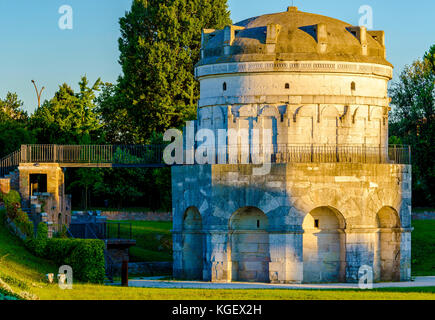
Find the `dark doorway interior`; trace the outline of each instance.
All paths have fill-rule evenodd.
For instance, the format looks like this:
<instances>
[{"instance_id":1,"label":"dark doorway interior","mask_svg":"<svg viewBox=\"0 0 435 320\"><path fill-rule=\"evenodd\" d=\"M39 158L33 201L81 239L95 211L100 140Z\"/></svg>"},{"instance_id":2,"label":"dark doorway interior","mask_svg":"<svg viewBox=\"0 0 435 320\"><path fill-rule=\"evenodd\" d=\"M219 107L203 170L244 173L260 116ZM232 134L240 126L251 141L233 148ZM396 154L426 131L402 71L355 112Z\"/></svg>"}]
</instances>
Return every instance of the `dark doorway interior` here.
<instances>
[{"instance_id":1,"label":"dark doorway interior","mask_svg":"<svg viewBox=\"0 0 435 320\"><path fill-rule=\"evenodd\" d=\"M30 174L30 194L31 196L35 194L36 193L42 193L47 192L47 175L45 174Z\"/></svg>"}]
</instances>

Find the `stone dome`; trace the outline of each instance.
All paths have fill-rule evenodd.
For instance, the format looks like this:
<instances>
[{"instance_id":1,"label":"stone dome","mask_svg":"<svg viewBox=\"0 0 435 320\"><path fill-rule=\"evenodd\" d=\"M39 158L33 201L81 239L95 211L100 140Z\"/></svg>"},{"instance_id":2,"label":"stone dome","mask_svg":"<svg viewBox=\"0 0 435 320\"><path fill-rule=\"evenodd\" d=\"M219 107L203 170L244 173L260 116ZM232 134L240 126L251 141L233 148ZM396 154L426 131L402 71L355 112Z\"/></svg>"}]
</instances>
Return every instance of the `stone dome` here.
<instances>
[{"instance_id":1,"label":"stone dome","mask_svg":"<svg viewBox=\"0 0 435 320\"><path fill-rule=\"evenodd\" d=\"M338 61L372 63L393 67L386 59L385 38L383 31L367 31L365 27L354 26L333 18L299 11L296 7L289 7L286 12L264 15L248 19L231 26L227 26L222 30L207 29L203 31L201 58L197 66L220 63L233 62L278 61Z\"/></svg>"}]
</instances>

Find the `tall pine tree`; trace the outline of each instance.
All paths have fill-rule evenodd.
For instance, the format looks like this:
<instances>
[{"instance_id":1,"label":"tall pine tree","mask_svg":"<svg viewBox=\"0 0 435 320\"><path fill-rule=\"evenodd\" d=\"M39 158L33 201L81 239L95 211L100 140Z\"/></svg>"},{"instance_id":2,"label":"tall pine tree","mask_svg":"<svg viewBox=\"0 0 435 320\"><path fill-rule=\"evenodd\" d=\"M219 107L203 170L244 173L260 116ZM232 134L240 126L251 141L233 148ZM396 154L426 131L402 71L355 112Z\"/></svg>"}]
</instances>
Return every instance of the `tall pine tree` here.
<instances>
[{"instance_id":1,"label":"tall pine tree","mask_svg":"<svg viewBox=\"0 0 435 320\"><path fill-rule=\"evenodd\" d=\"M147 142L156 131L160 133L171 127L180 127L186 119L191 118L195 115L197 101L199 97L199 84L194 78L194 66L200 59L201 32L202 28L222 28L231 23L227 4L227 0L133 0L131 10L120 20L121 36L119 40L120 58L123 74L120 78L115 95L121 96L115 109L127 116L122 120L130 126L135 127L132 131L136 132L135 142ZM104 116L104 102L102 110Z\"/></svg>"}]
</instances>

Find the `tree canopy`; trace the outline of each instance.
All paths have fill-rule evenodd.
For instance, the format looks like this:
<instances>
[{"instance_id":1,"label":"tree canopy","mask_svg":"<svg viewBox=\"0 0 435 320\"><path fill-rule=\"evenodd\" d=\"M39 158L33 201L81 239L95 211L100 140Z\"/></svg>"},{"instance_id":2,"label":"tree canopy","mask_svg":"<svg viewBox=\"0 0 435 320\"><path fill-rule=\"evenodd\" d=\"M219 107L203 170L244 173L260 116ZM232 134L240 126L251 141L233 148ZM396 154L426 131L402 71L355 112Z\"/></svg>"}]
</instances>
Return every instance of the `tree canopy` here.
<instances>
[{"instance_id":1,"label":"tree canopy","mask_svg":"<svg viewBox=\"0 0 435 320\"><path fill-rule=\"evenodd\" d=\"M100 122L97 115L95 102L96 94L99 91L102 84L99 78L90 88L87 77L83 77L79 83L80 91L75 93L71 87L64 83L49 101L45 101L41 107L37 109L31 118L31 126L36 132L38 143L73 144L89 144L93 140L97 140L98 129L100 128Z\"/></svg>"},{"instance_id":2,"label":"tree canopy","mask_svg":"<svg viewBox=\"0 0 435 320\"><path fill-rule=\"evenodd\" d=\"M434 63L435 59L435 44L424 56L424 58L416 61L411 66L406 66L400 76L398 81L394 83L390 91L394 107L391 118L390 133L393 139L399 138L400 141L411 146L412 150L414 205L427 206L435 206L435 112L435 67Z\"/></svg>"},{"instance_id":3,"label":"tree canopy","mask_svg":"<svg viewBox=\"0 0 435 320\"><path fill-rule=\"evenodd\" d=\"M119 40L120 62L123 72L118 84L115 94L119 103L114 104L116 111L123 115L123 120L133 127L135 142L143 142L150 138L154 132L164 132L167 128L180 127L186 119L194 118L196 113L196 105L199 95L199 86L194 77L194 66L198 61L200 56L201 30L205 28L222 28L226 25L231 23L226 0L134 0L130 11L120 20L121 36Z\"/></svg>"}]
</instances>

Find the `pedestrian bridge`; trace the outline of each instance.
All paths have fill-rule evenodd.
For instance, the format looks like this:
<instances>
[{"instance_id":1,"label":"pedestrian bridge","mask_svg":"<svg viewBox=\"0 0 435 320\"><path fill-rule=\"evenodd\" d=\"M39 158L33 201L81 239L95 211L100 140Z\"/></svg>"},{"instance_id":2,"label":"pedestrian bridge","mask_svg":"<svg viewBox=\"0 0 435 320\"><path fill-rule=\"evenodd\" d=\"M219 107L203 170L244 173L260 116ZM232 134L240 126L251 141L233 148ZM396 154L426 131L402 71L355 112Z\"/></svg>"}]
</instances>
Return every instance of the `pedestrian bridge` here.
<instances>
[{"instance_id":1,"label":"pedestrian bridge","mask_svg":"<svg viewBox=\"0 0 435 320\"><path fill-rule=\"evenodd\" d=\"M164 145L55 145L40 144L36 145L22 145L20 149L5 157L0 160L0 179L23 164L56 164L62 168L74 167L89 168L119 167L156 168L167 166L163 159ZM361 145L273 145L270 149L271 154L270 159L271 163L373 163L406 164L411 164L410 148L406 146L391 146L383 148ZM252 153L262 154L263 151L251 146L227 146L225 150L229 155L226 159L228 164L247 164L254 163ZM222 158L216 155L213 164L223 164L218 160Z\"/></svg>"},{"instance_id":2,"label":"pedestrian bridge","mask_svg":"<svg viewBox=\"0 0 435 320\"><path fill-rule=\"evenodd\" d=\"M165 146L161 145L49 145L42 144L38 145L22 145L20 149L0 160L0 177L4 176L15 169L21 164L57 163L61 168L76 167L101 168L106 167L164 167L163 156L163 151Z\"/></svg>"}]
</instances>

